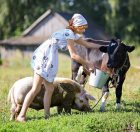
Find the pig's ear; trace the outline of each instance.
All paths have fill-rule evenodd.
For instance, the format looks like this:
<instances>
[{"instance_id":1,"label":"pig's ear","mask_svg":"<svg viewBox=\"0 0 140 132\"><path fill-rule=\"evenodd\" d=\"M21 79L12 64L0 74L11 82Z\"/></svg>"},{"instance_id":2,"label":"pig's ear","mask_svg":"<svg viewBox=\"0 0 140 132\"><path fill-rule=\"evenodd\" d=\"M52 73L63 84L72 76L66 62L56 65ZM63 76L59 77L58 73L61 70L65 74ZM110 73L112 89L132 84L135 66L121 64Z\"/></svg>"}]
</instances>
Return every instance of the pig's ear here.
<instances>
[{"instance_id":1,"label":"pig's ear","mask_svg":"<svg viewBox=\"0 0 140 132\"><path fill-rule=\"evenodd\" d=\"M94 100L95 102L96 99L91 95L87 94L85 95L87 99Z\"/></svg>"}]
</instances>

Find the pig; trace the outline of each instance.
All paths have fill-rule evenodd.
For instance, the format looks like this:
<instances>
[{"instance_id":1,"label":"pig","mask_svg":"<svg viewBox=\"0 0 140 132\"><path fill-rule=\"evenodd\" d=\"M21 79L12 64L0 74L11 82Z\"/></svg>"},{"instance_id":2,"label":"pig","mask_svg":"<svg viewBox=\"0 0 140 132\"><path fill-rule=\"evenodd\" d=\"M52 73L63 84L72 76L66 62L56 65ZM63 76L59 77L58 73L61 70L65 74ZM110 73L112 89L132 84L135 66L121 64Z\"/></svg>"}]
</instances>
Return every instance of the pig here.
<instances>
[{"instance_id":1,"label":"pig","mask_svg":"<svg viewBox=\"0 0 140 132\"><path fill-rule=\"evenodd\" d=\"M89 100L95 100L95 98L91 95L86 92L80 84L70 79L66 78L56 77L53 84L54 84L54 91L52 97L51 103L51 107L56 106L57 106L57 111L59 115L63 110L63 108L66 113L71 113L71 109L75 109L80 111L84 111L89 112L87 111L92 111L89 104ZM10 112L11 110L10 120L15 120L20 111L25 97L29 91L32 87L33 79L33 77L26 77L21 79L20 79L15 82L9 91L8 98L8 102L12 103L11 104L11 107ZM44 84L42 83L40 92L37 95L29 107L33 109L38 110L44 109L43 100L45 88Z\"/></svg>"}]
</instances>

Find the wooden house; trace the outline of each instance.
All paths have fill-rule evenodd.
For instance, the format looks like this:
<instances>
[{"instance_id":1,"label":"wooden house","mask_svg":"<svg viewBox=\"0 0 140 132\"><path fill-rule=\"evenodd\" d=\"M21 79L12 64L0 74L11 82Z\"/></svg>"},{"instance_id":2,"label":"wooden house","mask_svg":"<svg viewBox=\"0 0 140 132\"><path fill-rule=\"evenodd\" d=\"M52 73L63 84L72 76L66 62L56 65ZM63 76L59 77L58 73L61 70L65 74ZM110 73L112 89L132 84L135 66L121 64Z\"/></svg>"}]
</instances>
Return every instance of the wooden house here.
<instances>
[{"instance_id":1,"label":"wooden house","mask_svg":"<svg viewBox=\"0 0 140 132\"><path fill-rule=\"evenodd\" d=\"M41 16L29 27L25 30L21 36L16 37L5 40L0 41L0 49L1 57L4 58L10 57L14 55L16 50L20 51L23 56L29 55L30 56L35 49L44 41L54 32L60 29L66 28L67 24L68 26L68 21L72 16L72 14L62 13L58 13L51 10L48 10ZM85 33L85 36L88 37L92 37L96 39L101 39L105 40L109 39L109 36L98 26L88 18L86 18L88 22L89 27Z\"/></svg>"}]
</instances>

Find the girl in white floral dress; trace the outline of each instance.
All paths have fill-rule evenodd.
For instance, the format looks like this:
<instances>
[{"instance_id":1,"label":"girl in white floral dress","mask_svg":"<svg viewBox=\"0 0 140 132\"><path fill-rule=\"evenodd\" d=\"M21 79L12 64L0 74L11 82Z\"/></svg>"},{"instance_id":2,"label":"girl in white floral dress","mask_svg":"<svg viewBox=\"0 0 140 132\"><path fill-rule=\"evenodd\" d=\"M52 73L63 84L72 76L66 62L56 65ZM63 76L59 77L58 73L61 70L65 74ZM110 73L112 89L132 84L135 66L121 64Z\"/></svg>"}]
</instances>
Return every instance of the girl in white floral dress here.
<instances>
[{"instance_id":1,"label":"girl in white floral dress","mask_svg":"<svg viewBox=\"0 0 140 132\"><path fill-rule=\"evenodd\" d=\"M44 103L45 117L47 118L50 114L50 106L52 94L54 90L53 83L54 79L56 76L58 68L58 49L65 50L69 49L70 57L73 59L84 66L88 67L89 69L94 66L92 64L86 60L85 60L78 55L77 55L75 50L74 48L74 44L75 42L89 48L99 48L100 46L95 44L84 41L79 35L86 31L84 30L86 29L88 25L86 19L80 14L74 14L69 23L68 27L65 29L63 29L52 34L52 36L37 48L33 54L32 60L31 62L31 66L34 72L34 76L32 89L30 90L26 96L21 110L16 120L22 122L26 121L26 115L27 109L39 91L40 91L42 82L44 82L45 88L46 88L44 96Z\"/></svg>"}]
</instances>

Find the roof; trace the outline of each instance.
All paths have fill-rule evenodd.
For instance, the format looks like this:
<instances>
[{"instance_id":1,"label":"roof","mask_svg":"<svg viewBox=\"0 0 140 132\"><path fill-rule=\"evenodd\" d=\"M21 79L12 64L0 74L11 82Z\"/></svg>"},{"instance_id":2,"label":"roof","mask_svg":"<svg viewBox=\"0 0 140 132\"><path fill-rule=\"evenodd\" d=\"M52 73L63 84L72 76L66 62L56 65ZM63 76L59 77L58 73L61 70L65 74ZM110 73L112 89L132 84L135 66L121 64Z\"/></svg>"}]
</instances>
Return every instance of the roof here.
<instances>
[{"instance_id":1,"label":"roof","mask_svg":"<svg viewBox=\"0 0 140 132\"><path fill-rule=\"evenodd\" d=\"M47 39L49 38L45 36L40 36L36 37L34 36L28 36L26 37L20 37L12 38L0 41L1 46L2 45L6 44L15 45L36 45L40 44Z\"/></svg>"},{"instance_id":2,"label":"roof","mask_svg":"<svg viewBox=\"0 0 140 132\"><path fill-rule=\"evenodd\" d=\"M83 16L87 19L88 23L88 27L90 27L86 30L85 34L85 38L86 37L90 38L89 37L96 39L100 39L107 40L110 38L108 34L106 33L105 32L102 27L98 25L89 17L85 15ZM45 19L45 18L50 16L51 15L55 16L53 15L55 15L64 20L60 21L65 23L64 24L65 26L63 27L67 26L68 22L68 20L70 20L73 14L65 13L66 12L61 12L57 13L49 9L50 10L48 10L35 21L30 27L26 29L23 33L24 36L27 36L29 32L31 32L35 27L39 25L39 23Z\"/></svg>"},{"instance_id":3,"label":"roof","mask_svg":"<svg viewBox=\"0 0 140 132\"><path fill-rule=\"evenodd\" d=\"M43 19L47 17L54 12L51 11L53 10L48 9L50 10L48 10L42 15L29 27L24 31L22 35L25 36L27 36L25 35L29 33L27 32L29 32L40 23Z\"/></svg>"},{"instance_id":4,"label":"roof","mask_svg":"<svg viewBox=\"0 0 140 132\"><path fill-rule=\"evenodd\" d=\"M61 22L62 26L60 27L56 25L58 24L52 26L54 27L58 27L56 29L52 30L52 33L48 35L51 35L54 31L55 33L55 30L61 29L66 27L68 25L68 21L62 16L60 14L49 9L50 10L48 10L42 15L30 26L24 31L22 35L25 36L31 35L30 34L35 28L39 27L40 24L42 24L43 26L44 22L47 23L50 21L52 22L53 20L52 21L49 19L53 19L54 16L57 20L57 21Z\"/></svg>"}]
</instances>

